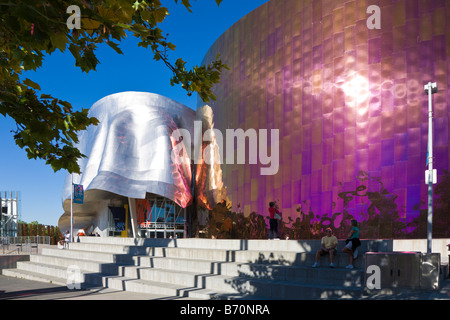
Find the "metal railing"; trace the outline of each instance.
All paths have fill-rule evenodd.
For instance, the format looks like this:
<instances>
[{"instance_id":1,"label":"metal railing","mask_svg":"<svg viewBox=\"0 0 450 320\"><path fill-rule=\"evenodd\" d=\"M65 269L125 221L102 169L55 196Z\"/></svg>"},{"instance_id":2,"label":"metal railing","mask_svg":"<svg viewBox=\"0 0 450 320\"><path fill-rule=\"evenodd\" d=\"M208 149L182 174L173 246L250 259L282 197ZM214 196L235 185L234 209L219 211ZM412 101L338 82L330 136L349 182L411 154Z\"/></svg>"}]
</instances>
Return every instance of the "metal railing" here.
<instances>
[{"instance_id":1,"label":"metal railing","mask_svg":"<svg viewBox=\"0 0 450 320\"><path fill-rule=\"evenodd\" d=\"M9 254L17 251L17 253L23 252L26 253L30 253L34 250L38 252L39 245L50 245L50 236L22 236L18 237L4 236L0 238L0 246L1 250L0 251L4 254Z\"/></svg>"}]
</instances>

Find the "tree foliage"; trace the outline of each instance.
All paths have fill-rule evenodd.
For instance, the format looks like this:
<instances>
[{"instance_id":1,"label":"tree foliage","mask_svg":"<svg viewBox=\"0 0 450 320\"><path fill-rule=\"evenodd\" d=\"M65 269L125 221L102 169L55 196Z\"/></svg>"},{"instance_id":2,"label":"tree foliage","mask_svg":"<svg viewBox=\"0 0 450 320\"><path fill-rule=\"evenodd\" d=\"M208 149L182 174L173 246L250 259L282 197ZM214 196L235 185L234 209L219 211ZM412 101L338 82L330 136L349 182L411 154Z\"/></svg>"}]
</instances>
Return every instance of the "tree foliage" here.
<instances>
[{"instance_id":1,"label":"tree foliage","mask_svg":"<svg viewBox=\"0 0 450 320\"><path fill-rule=\"evenodd\" d=\"M231 211L231 203L225 200L224 201L215 205L213 209L209 210L207 222L206 226L203 227L203 233L202 235L208 238L225 239L268 239L268 231L265 217L255 212L252 212L246 217L243 212L235 212Z\"/></svg>"},{"instance_id":2,"label":"tree foliage","mask_svg":"<svg viewBox=\"0 0 450 320\"><path fill-rule=\"evenodd\" d=\"M58 227L40 224L36 221L29 223L24 222L19 220L18 227L18 237L27 237L46 236L50 237L50 245L56 245L58 241L63 238L62 234Z\"/></svg>"},{"instance_id":3,"label":"tree foliage","mask_svg":"<svg viewBox=\"0 0 450 320\"><path fill-rule=\"evenodd\" d=\"M180 84L190 96L195 91L206 102L215 98L211 89L219 80L222 69L227 68L219 59L206 66L197 66L190 70L186 70L186 62L181 58L172 63L168 57L168 52L176 49L175 45L169 42L158 25L163 22L169 13L167 8L162 5L160 0L112 0L108 1L86 0L0 0L0 114L11 117L16 123L14 138L18 146L25 149L29 159L44 159L55 171L66 169L71 173L81 171L76 161L83 156L76 147L78 133L91 125L96 125L98 120L88 116L88 110L74 111L71 104L49 94L41 93L40 85L22 76L23 71L36 70L42 66L44 57L56 51L69 52L75 58L76 66L86 73L95 69L99 61L95 53L99 44L107 44L118 53L123 54L118 44L130 34L140 39L138 45L152 50L154 59L163 62L173 73L171 85ZM73 18L75 13L67 10L72 5L77 5L81 12L80 29L68 27L68 19ZM183 6L191 12L190 0L173 0ZM222 0L213 0L219 5Z\"/></svg>"}]
</instances>

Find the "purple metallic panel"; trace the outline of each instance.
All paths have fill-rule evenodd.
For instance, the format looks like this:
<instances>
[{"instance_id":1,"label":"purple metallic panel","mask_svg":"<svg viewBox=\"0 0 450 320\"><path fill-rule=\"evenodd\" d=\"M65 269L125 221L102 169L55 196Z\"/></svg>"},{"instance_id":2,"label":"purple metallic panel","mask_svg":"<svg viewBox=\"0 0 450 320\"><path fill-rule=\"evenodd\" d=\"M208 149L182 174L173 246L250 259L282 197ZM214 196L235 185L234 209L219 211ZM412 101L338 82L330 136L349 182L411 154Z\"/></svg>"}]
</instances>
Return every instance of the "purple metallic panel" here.
<instances>
[{"instance_id":1,"label":"purple metallic panel","mask_svg":"<svg viewBox=\"0 0 450 320\"><path fill-rule=\"evenodd\" d=\"M438 183L448 182L449 158L450 73L450 2L413 0L401 1L374 1L380 6L381 29L368 29L367 1L329 0L270 0L235 24L219 38L206 55L204 63L210 62L219 52L230 70L223 73L221 82L213 89L218 99L213 104L215 128L223 130L240 126L244 129L278 129L280 134L280 169L274 177L262 176L244 164L240 170L224 170L226 176L250 171L252 182L258 181L259 193L254 186L249 200L244 189L251 188L251 180L240 186L235 180L242 177L224 178L234 208L236 202L263 210L259 214L266 216L268 201L278 201L283 214L284 228L299 228L295 234L301 238L320 238L323 227L332 226L339 237L345 237L351 218L359 220L362 238L424 238L426 233L427 187L424 182L428 131L428 101L423 86L430 81L438 83L439 92L433 96L434 118L434 162L438 172ZM450 220L445 217L445 208L436 194L435 222L434 237L448 237L450 233ZM255 29L255 40L248 40L248 30ZM301 226L293 224L299 217Z\"/></svg>"}]
</instances>

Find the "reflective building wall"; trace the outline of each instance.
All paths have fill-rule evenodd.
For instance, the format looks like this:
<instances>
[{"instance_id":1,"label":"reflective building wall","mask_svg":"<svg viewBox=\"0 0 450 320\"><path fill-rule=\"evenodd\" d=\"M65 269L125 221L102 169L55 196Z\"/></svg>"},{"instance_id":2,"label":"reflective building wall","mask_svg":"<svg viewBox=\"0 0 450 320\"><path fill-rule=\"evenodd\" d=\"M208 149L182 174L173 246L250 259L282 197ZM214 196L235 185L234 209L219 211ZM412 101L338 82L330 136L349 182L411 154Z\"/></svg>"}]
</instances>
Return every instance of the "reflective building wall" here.
<instances>
[{"instance_id":1,"label":"reflective building wall","mask_svg":"<svg viewBox=\"0 0 450 320\"><path fill-rule=\"evenodd\" d=\"M221 83L214 88L218 100L210 105L214 111L215 127L223 132L227 129L279 129L279 172L272 176L261 176L261 164L222 164L223 182L235 211L254 212L266 215L269 201L276 200L283 214L284 227L296 230L300 238L319 237L324 227L331 226L339 237L345 238L350 228L350 220L355 217L359 222L362 238L426 238L427 186L424 181L426 167L428 124L428 101L423 86L430 81L438 83L439 92L433 95L434 119L434 166L438 171L438 185L444 193L449 165L449 130L450 92L447 87L450 77L450 2L443 0L384 0L374 1L354 0L271 0L241 19L219 38L205 56L204 64L214 59L218 52L230 69L223 74ZM450 235L450 219L442 202L437 202L441 195L437 194L433 231L436 238ZM380 29L368 29L368 19L378 18L366 11L371 4L380 7Z\"/></svg>"},{"instance_id":2,"label":"reflective building wall","mask_svg":"<svg viewBox=\"0 0 450 320\"><path fill-rule=\"evenodd\" d=\"M146 199L148 193L169 199L184 209L193 202L192 187L192 173L187 151L193 147L184 143L175 133L181 128L189 132L193 132L195 111L173 100L157 94L138 92L125 92L108 96L95 103L89 110L89 116L97 118L100 123L96 126L91 126L80 135L78 147L86 157L78 161L82 174L73 176L73 183L84 185L84 204L74 204L75 228L83 228L98 227L101 231L108 227L108 206L121 207L128 203L128 199ZM70 209L71 177L67 176L63 192L63 206L65 212L59 221L60 229L64 230L70 227Z\"/></svg>"}]
</instances>

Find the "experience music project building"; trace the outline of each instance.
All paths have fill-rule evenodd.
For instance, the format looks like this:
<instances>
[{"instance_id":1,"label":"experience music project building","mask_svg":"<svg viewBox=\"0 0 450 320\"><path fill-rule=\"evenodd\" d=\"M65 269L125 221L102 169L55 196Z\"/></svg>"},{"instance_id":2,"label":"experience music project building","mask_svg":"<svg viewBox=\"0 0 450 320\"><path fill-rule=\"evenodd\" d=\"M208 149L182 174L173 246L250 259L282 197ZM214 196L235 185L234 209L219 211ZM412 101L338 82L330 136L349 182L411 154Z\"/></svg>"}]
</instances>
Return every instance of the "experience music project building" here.
<instances>
[{"instance_id":1,"label":"experience music project building","mask_svg":"<svg viewBox=\"0 0 450 320\"><path fill-rule=\"evenodd\" d=\"M433 95L434 121L434 168L438 169L433 226L433 237L449 238L450 232L449 205L443 199L449 171L450 53L450 5L449 1L393 0L374 1L380 9L381 29L368 29L368 2L359 0L271 0L244 17L224 33L205 54L204 63L212 61L218 53L230 69L222 74L221 82L213 90L218 99L207 108L199 100L200 114L167 98L150 94L126 93L104 98L92 107L90 115L100 119L100 126L89 129L81 138L81 151L89 157L81 162L82 175L74 180L86 187L86 204L75 207L75 224L80 227L112 231L114 217L118 221L127 214L112 211L127 204L130 218L123 223L135 226L125 235L136 236L142 223L152 223L156 231L156 222L178 221L186 230L190 222L189 210L196 211L200 206L208 208L227 197L234 211L253 212L266 216L269 201L277 201L287 227L298 229L300 238L319 238L323 229L330 226L338 237L345 238L351 218L359 221L362 238L395 239L426 238L427 185L425 181L428 129L428 99L423 86L429 82L438 83L438 93ZM223 164L216 168L206 167L199 173L197 166L176 166L168 155L178 141L169 137L178 128L193 130L193 119L201 119L222 133L231 128L279 130L279 169L275 175L260 175L264 164ZM64 196L65 214L61 217L60 228L65 229L70 215L70 180L67 181Z\"/></svg>"}]
</instances>

